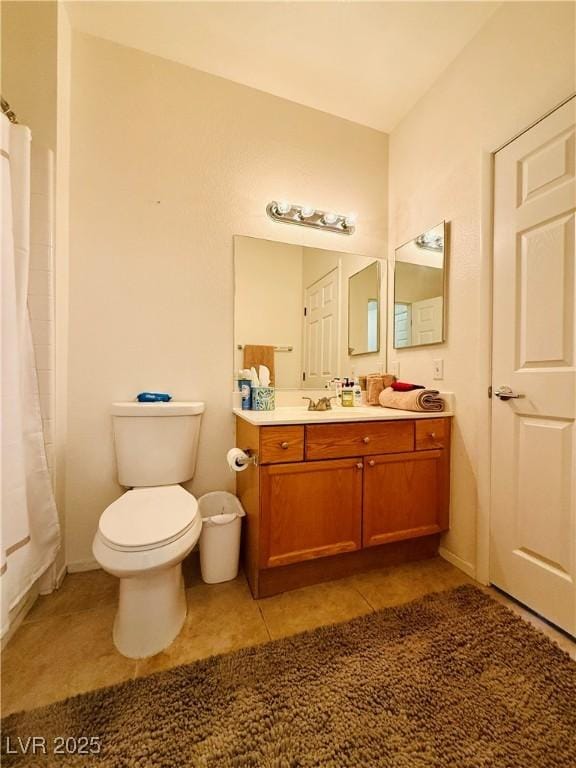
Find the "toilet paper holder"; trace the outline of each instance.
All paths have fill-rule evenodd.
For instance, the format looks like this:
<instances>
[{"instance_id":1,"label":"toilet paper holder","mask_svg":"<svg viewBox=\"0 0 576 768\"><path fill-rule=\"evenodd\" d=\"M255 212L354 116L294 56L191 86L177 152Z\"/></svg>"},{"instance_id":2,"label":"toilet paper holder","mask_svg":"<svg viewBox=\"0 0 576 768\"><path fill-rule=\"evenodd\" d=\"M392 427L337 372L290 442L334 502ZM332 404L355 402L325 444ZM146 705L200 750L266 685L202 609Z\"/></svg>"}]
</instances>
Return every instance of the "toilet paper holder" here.
<instances>
[{"instance_id":1,"label":"toilet paper holder","mask_svg":"<svg viewBox=\"0 0 576 768\"><path fill-rule=\"evenodd\" d=\"M258 464L258 455L255 450L248 448L243 449L236 447L229 449L226 457L229 467L236 472L241 472L246 470L251 464L256 465Z\"/></svg>"},{"instance_id":2,"label":"toilet paper holder","mask_svg":"<svg viewBox=\"0 0 576 768\"><path fill-rule=\"evenodd\" d=\"M248 461L244 462L246 464L254 464L256 467L258 464L258 453L250 448L244 448L243 451L248 457Z\"/></svg>"}]
</instances>

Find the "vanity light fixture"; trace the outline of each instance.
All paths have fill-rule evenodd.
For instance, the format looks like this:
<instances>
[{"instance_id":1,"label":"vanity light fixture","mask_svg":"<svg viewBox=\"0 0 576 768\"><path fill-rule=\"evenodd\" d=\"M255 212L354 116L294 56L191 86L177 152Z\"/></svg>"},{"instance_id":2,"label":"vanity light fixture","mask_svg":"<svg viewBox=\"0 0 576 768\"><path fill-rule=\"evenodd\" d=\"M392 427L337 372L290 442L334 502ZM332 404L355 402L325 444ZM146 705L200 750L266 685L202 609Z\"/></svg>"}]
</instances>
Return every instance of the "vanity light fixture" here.
<instances>
[{"instance_id":1,"label":"vanity light fixture","mask_svg":"<svg viewBox=\"0 0 576 768\"><path fill-rule=\"evenodd\" d=\"M332 212L327 212L325 213L324 213L321 220L323 224L332 225L334 225L338 220L338 215Z\"/></svg>"},{"instance_id":2,"label":"vanity light fixture","mask_svg":"<svg viewBox=\"0 0 576 768\"><path fill-rule=\"evenodd\" d=\"M418 236L415 241L417 247L428 250L442 252L444 248L444 239L443 234L438 235L431 231L429 231Z\"/></svg>"},{"instance_id":3,"label":"vanity light fixture","mask_svg":"<svg viewBox=\"0 0 576 768\"><path fill-rule=\"evenodd\" d=\"M267 206L266 210L268 214L274 221L302 225L337 233L350 235L354 233L356 225L356 214L345 215L327 211L318 210L308 205L297 205L288 203L284 201L272 201Z\"/></svg>"}]
</instances>

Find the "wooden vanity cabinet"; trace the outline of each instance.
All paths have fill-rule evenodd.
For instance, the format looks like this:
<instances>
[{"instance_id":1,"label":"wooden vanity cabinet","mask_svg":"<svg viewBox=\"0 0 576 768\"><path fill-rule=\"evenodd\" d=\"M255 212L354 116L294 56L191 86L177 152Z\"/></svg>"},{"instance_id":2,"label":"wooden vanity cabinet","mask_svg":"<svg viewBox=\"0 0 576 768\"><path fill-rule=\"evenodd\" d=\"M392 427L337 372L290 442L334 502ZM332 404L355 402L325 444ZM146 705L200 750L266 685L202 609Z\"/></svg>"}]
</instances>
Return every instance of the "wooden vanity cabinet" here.
<instances>
[{"instance_id":1,"label":"wooden vanity cabinet","mask_svg":"<svg viewBox=\"0 0 576 768\"><path fill-rule=\"evenodd\" d=\"M448 499L444 497L444 450L427 450L395 454L371 456L365 460L363 526L363 546L367 547L439 533L447 528Z\"/></svg>"},{"instance_id":2,"label":"wooden vanity cabinet","mask_svg":"<svg viewBox=\"0 0 576 768\"><path fill-rule=\"evenodd\" d=\"M362 545L362 521L363 465L359 459L347 459L272 465L262 466L260 482L261 520L260 543L261 552L260 567L269 568L360 549Z\"/></svg>"},{"instance_id":3,"label":"wooden vanity cabinet","mask_svg":"<svg viewBox=\"0 0 576 768\"><path fill-rule=\"evenodd\" d=\"M303 585L340 577L365 569L434 556L437 551L440 533L448 528L450 446L450 418L412 419L363 423L339 423L304 425L255 426L237 416L237 445L257 455L257 463L237 475L237 491L247 514L243 538L244 566L254 597L263 597Z\"/></svg>"}]
</instances>

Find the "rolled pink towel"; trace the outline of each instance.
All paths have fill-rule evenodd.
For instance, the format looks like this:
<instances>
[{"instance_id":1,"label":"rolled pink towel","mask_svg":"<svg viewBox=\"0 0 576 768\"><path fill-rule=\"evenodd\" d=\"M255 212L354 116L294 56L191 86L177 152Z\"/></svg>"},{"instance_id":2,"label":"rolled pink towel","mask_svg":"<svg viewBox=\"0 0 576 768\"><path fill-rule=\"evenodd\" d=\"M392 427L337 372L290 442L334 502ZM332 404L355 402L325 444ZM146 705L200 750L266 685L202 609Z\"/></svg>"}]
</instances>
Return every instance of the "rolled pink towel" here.
<instances>
[{"instance_id":1,"label":"rolled pink towel","mask_svg":"<svg viewBox=\"0 0 576 768\"><path fill-rule=\"evenodd\" d=\"M442 412L445 408L445 404L443 399L439 395L438 390L425 389L421 389L404 392L395 392L392 387L388 387L379 394L379 402L382 407L413 411L426 412L426 411L437 412Z\"/></svg>"}]
</instances>

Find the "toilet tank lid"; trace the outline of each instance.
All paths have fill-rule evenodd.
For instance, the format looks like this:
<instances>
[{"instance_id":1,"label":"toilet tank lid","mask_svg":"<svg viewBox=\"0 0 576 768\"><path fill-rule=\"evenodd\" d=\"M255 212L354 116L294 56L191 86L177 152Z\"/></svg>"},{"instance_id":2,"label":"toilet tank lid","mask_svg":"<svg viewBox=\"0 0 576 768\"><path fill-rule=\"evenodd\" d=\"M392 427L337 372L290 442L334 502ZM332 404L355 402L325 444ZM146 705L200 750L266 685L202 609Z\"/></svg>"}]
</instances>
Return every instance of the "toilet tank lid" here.
<instances>
[{"instance_id":1,"label":"toilet tank lid","mask_svg":"<svg viewBox=\"0 0 576 768\"><path fill-rule=\"evenodd\" d=\"M195 415L202 414L205 409L205 403L198 401L187 401L151 402L147 403L135 401L117 402L112 404L111 409L111 415L116 416L128 416L132 417L139 416L172 416Z\"/></svg>"}]
</instances>

